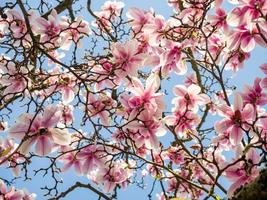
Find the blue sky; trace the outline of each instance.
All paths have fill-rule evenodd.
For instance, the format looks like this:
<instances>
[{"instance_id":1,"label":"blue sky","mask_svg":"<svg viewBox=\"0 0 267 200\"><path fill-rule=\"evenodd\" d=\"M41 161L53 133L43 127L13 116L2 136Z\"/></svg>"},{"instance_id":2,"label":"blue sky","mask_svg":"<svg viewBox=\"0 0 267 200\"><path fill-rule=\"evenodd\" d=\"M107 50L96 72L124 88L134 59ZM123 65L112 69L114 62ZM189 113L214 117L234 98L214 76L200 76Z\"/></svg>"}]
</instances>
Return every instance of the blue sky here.
<instances>
[{"instance_id":1,"label":"blue sky","mask_svg":"<svg viewBox=\"0 0 267 200\"><path fill-rule=\"evenodd\" d=\"M259 69L259 65L266 62L266 53L263 48L257 47L255 51L252 52L251 57L248 62L245 63L244 69L242 69L235 75L233 77L232 83L237 86L237 90L240 91L243 89L244 84L252 84L256 76L263 77L262 73ZM172 13L172 9L166 4L166 0L125 0L126 9L130 7L137 7L147 9L151 7L159 14L163 15L166 19ZM40 186L47 184L53 184L50 178L43 177L40 173L30 181L25 182L21 179L16 182L15 186L18 188L27 188L31 192L38 194L37 200L48 199L43 197L43 191L40 190ZM151 179L148 179L147 184L149 185L143 190L139 189L135 186L130 187L125 190L121 190L118 194L118 199L125 199L129 200L142 199L147 199L147 196L150 191L151 187ZM87 199L92 200L97 199L97 195L90 191L85 189L77 189L75 192L71 193L64 199L68 200L79 199ZM65 174L62 177L65 183L59 187L62 192L77 181L86 182L89 180L84 177L77 177L73 171L70 171ZM33 164L29 169L38 169L38 167L43 167L47 165L47 162L36 159L37 160L33 160ZM93 10L99 10L100 6L106 1L102 0L92 0ZM177 79L173 79L165 84L168 84L167 88L177 84L182 84L183 77ZM12 176L8 170L4 170L0 168L0 176L10 179ZM92 19L87 12L82 12L86 21L91 21ZM227 3L223 6L230 10L230 7ZM87 1L83 0L81 1L85 6ZM22 112L19 111L14 113L14 116ZM229 182L223 181L224 184L229 184ZM165 100L171 99L172 95ZM153 200L155 197L155 193L153 193ZM10 123L12 124L14 120L11 120ZM209 122L212 124L214 122Z\"/></svg>"}]
</instances>

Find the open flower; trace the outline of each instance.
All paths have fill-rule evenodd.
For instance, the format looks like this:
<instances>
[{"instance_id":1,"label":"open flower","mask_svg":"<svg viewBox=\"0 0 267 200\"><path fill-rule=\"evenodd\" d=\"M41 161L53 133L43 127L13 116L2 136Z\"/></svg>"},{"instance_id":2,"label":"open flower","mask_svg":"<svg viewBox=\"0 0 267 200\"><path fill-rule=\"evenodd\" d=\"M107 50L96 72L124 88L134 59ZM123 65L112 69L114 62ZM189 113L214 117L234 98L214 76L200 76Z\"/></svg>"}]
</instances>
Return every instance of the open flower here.
<instances>
[{"instance_id":1,"label":"open flower","mask_svg":"<svg viewBox=\"0 0 267 200\"><path fill-rule=\"evenodd\" d=\"M232 145L238 145L241 141L243 136L243 132L242 128L245 128L244 122L249 122L251 121L254 114L254 109L252 105L250 104L246 104L244 108L243 105L243 101L241 95L236 93L234 97L234 104L232 108L226 105L222 105L218 107L219 114L225 118L215 124L215 130L219 133L224 133L225 131L229 131L230 133L230 141Z\"/></svg>"},{"instance_id":2,"label":"open flower","mask_svg":"<svg viewBox=\"0 0 267 200\"><path fill-rule=\"evenodd\" d=\"M257 153L255 149L250 149L246 155L246 162L242 161L226 169L225 174L226 177L232 182L234 182L230 187L227 193L228 197L232 197L233 194L236 189L245 184L249 183L255 179L259 174L259 169L258 171L257 165L260 161L260 157L258 153Z\"/></svg>"},{"instance_id":3,"label":"open flower","mask_svg":"<svg viewBox=\"0 0 267 200\"><path fill-rule=\"evenodd\" d=\"M9 136L21 140L25 139L20 149L20 153L26 153L33 144L36 143L35 148L35 152L39 155L45 155L49 154L52 150L53 144L62 145L68 145L71 141L71 137L66 130L63 130L55 127L60 120L61 114L60 108L58 106L50 105L44 110L43 114L37 114L36 116L27 113L20 116L16 122L9 130Z\"/></svg>"},{"instance_id":4,"label":"open flower","mask_svg":"<svg viewBox=\"0 0 267 200\"><path fill-rule=\"evenodd\" d=\"M177 97L173 99L173 103L177 106L184 107L188 106L187 107L197 113L199 105L204 105L210 102L210 98L206 95L207 94L201 93L201 88L197 85L193 84L188 87L186 87L183 85L178 85L174 87L173 92Z\"/></svg>"},{"instance_id":5,"label":"open flower","mask_svg":"<svg viewBox=\"0 0 267 200\"><path fill-rule=\"evenodd\" d=\"M144 62L145 56L144 54L139 52L139 47L138 49L139 43L135 40L130 40L132 41L128 41L124 44L118 43L113 44L111 49L113 54L115 63L119 66L118 70L116 72L117 76L121 78L123 78L127 75L128 75L132 76L136 74L138 68L142 66Z\"/></svg>"}]
</instances>

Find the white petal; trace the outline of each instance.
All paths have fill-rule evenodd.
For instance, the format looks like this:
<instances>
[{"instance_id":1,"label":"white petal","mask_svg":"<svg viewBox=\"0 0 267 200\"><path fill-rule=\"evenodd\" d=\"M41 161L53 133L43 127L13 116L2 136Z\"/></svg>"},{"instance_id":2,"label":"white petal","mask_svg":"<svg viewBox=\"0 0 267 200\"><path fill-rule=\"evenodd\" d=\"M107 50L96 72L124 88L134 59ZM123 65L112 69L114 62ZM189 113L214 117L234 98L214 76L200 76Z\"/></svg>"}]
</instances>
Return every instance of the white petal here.
<instances>
[{"instance_id":1,"label":"white petal","mask_svg":"<svg viewBox=\"0 0 267 200\"><path fill-rule=\"evenodd\" d=\"M71 142L71 136L66 130L62 130L57 128L53 128L49 130L51 133L53 140L54 143L61 145L69 145Z\"/></svg>"}]
</instances>

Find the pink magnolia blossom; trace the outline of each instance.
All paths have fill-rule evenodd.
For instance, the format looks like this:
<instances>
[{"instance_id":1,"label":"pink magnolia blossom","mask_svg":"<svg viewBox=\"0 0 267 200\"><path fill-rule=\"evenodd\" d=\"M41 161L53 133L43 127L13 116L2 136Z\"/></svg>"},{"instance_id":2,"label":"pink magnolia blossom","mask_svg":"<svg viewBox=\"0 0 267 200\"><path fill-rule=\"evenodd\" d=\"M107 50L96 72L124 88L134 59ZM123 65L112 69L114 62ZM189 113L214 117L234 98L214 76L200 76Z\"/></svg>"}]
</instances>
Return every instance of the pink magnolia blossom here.
<instances>
[{"instance_id":1,"label":"pink magnolia blossom","mask_svg":"<svg viewBox=\"0 0 267 200\"><path fill-rule=\"evenodd\" d=\"M27 26L23 16L18 12L16 10L12 9L7 11L7 20L9 24L9 28L11 31L13 36L16 40L14 43L15 46L17 46L21 45L20 42L21 39L22 43L25 47L29 47L31 46L31 42L32 40L30 35L28 34L27 33ZM33 22L35 19L35 13L31 11L30 13L29 11L29 19L31 28L33 28L34 29L36 27Z\"/></svg>"},{"instance_id":2,"label":"pink magnolia blossom","mask_svg":"<svg viewBox=\"0 0 267 200\"><path fill-rule=\"evenodd\" d=\"M186 47L186 45L178 43L170 42L166 42L165 46L168 50L164 52L161 56L161 58L160 69L163 77L167 77L168 76L170 72L174 71L176 74L180 75L184 75L187 71L187 67L183 59L184 59L184 56L182 52L182 49Z\"/></svg>"},{"instance_id":3,"label":"pink magnolia blossom","mask_svg":"<svg viewBox=\"0 0 267 200\"><path fill-rule=\"evenodd\" d=\"M106 32L107 29L109 32L113 32L112 27L112 23L111 21L116 19L116 17L118 17L121 11L124 6L124 3L120 1L106 1L99 11L98 12L94 12L95 14L98 18L97 20L92 22L92 25L99 28L105 32Z\"/></svg>"},{"instance_id":4,"label":"pink magnolia blossom","mask_svg":"<svg viewBox=\"0 0 267 200\"><path fill-rule=\"evenodd\" d=\"M53 144L62 145L66 145L70 144L71 140L71 136L69 134L66 130L62 130L58 128L55 128L60 119L61 113L59 107L54 105L50 105L44 110L43 114L39 114L35 116L32 114L25 113L18 118L16 122L9 130L9 137L15 138L19 140L26 139L20 149L20 153L26 153L33 144L36 143L35 148L35 152L39 155L45 155L49 154L52 150Z\"/></svg>"},{"instance_id":5,"label":"pink magnolia blossom","mask_svg":"<svg viewBox=\"0 0 267 200\"><path fill-rule=\"evenodd\" d=\"M181 137L189 138L188 137L188 133L192 133L191 132L200 121L200 119L198 115L191 111L186 109L186 107L176 107L172 109L172 115L169 115L164 118L165 123L169 126L173 126L175 128L174 131Z\"/></svg>"},{"instance_id":6,"label":"pink magnolia blossom","mask_svg":"<svg viewBox=\"0 0 267 200\"><path fill-rule=\"evenodd\" d=\"M73 148L68 146L64 148L63 151L71 151L67 153L60 156L59 161L61 161L63 164L61 171L64 172L68 170L72 167L74 167L75 170L78 175L82 174L82 162L84 162L80 159L78 159L77 154L78 152L73 150Z\"/></svg>"},{"instance_id":7,"label":"pink magnolia blossom","mask_svg":"<svg viewBox=\"0 0 267 200\"><path fill-rule=\"evenodd\" d=\"M163 16L159 15L156 15L156 16L150 19L149 21L150 22L146 24L143 30L145 33L149 35L148 41L149 39L149 44L152 46L157 46L160 42L164 40L163 34L165 29L167 25L167 24Z\"/></svg>"},{"instance_id":8,"label":"pink magnolia blossom","mask_svg":"<svg viewBox=\"0 0 267 200\"><path fill-rule=\"evenodd\" d=\"M229 70L229 69L232 70L233 72L237 72L240 69L244 67L244 62L250 58L250 53L247 53L240 50L241 51L234 52L234 54L230 56L229 60L230 61L226 64L226 68L224 69ZM229 56L230 55L225 54L224 59L227 59Z\"/></svg>"},{"instance_id":9,"label":"pink magnolia blossom","mask_svg":"<svg viewBox=\"0 0 267 200\"><path fill-rule=\"evenodd\" d=\"M133 121L128 124L127 127L128 128L139 133L136 135L135 142L137 146L137 147L141 147L144 143L146 148L151 149L155 149L159 148L159 142L157 138L158 137L165 135L166 131L162 123L153 117L148 111L144 111L139 115L138 119L141 121Z\"/></svg>"},{"instance_id":10,"label":"pink magnolia blossom","mask_svg":"<svg viewBox=\"0 0 267 200\"><path fill-rule=\"evenodd\" d=\"M115 72L118 77L123 78L127 75L133 76L136 75L137 69L142 66L145 58L144 54L139 52L139 47L138 49L139 43L135 40L130 40L132 41L128 41L124 44L118 43L113 44L111 49L113 54L116 65L118 65L118 70Z\"/></svg>"},{"instance_id":11,"label":"pink magnolia blossom","mask_svg":"<svg viewBox=\"0 0 267 200\"><path fill-rule=\"evenodd\" d=\"M226 105L221 105L218 107L219 111L219 114L225 118L215 124L215 130L219 133L224 133L225 131L229 131L230 133L230 141L232 145L239 145L243 137L243 132L242 127L245 128L244 122L249 122L252 120L254 113L254 109L252 105L247 103L244 107L243 104L242 96L236 93L234 97L234 104L232 108Z\"/></svg>"},{"instance_id":12,"label":"pink magnolia blossom","mask_svg":"<svg viewBox=\"0 0 267 200\"><path fill-rule=\"evenodd\" d=\"M17 145L12 139L0 138L0 162L2 162L5 160L6 160L3 164L7 165L8 167L12 168L12 173L13 171L14 176L19 176L20 172L20 167L18 164L26 160L18 154L14 154L15 149L18 147L18 143ZM9 158L7 161L6 159L9 157Z\"/></svg>"},{"instance_id":13,"label":"pink magnolia blossom","mask_svg":"<svg viewBox=\"0 0 267 200\"><path fill-rule=\"evenodd\" d=\"M26 35L27 29L26 24L23 17L22 17L20 13L15 10L10 10L7 12L8 20L8 21L12 22L10 26L10 28L13 32L13 36L16 38L22 38L25 33Z\"/></svg>"},{"instance_id":14,"label":"pink magnolia blossom","mask_svg":"<svg viewBox=\"0 0 267 200\"><path fill-rule=\"evenodd\" d=\"M143 108L147 110L152 114L150 115L155 114L157 117L165 107L164 103L163 102L163 93L156 92L159 88L160 84L160 80L157 74L152 74L147 78L146 82L146 86L145 89L143 85L141 82L138 78L134 77L131 78L131 84L128 89L134 96L129 99L128 102L129 106L134 109L138 109Z\"/></svg>"},{"instance_id":15,"label":"pink magnolia blossom","mask_svg":"<svg viewBox=\"0 0 267 200\"><path fill-rule=\"evenodd\" d=\"M106 1L101 7L101 11L102 15L106 17L107 19L112 15L118 16L121 10L125 5L122 1L118 1L114 0L116 1Z\"/></svg>"},{"instance_id":16,"label":"pink magnolia blossom","mask_svg":"<svg viewBox=\"0 0 267 200\"><path fill-rule=\"evenodd\" d=\"M60 122L63 124L70 125L74 120L73 111L74 109L72 105L62 105L61 110L62 110L62 114Z\"/></svg>"},{"instance_id":17,"label":"pink magnolia blossom","mask_svg":"<svg viewBox=\"0 0 267 200\"><path fill-rule=\"evenodd\" d=\"M33 194L29 194L26 190L18 190L13 187L12 186L9 190L7 187L5 183L1 180L0 181L0 200L30 200L34 200L36 198L36 194L32 193Z\"/></svg>"},{"instance_id":18,"label":"pink magnolia blossom","mask_svg":"<svg viewBox=\"0 0 267 200\"><path fill-rule=\"evenodd\" d=\"M6 87L3 93L3 95L8 95L10 96L20 92L23 92L26 87L29 86L30 86L30 79L29 81L26 77L27 72L28 74L29 69L25 67L19 67L21 68L17 69L15 63L7 59L7 61L3 56L3 59L0 64L0 83L4 86Z\"/></svg>"},{"instance_id":19,"label":"pink magnolia blossom","mask_svg":"<svg viewBox=\"0 0 267 200\"><path fill-rule=\"evenodd\" d=\"M193 25L199 23L201 18L203 15L203 11L202 6L204 5L199 2L196 2L193 7L189 5L189 7L182 10L179 14L179 18L181 19L184 24L187 24L191 26L195 26Z\"/></svg>"},{"instance_id":20,"label":"pink magnolia blossom","mask_svg":"<svg viewBox=\"0 0 267 200\"><path fill-rule=\"evenodd\" d=\"M218 28L221 28L222 27L225 32L228 28L228 26L226 20L227 15L225 11L221 8L217 8L215 12L215 15L212 15L208 16L209 20L210 23L214 26Z\"/></svg>"},{"instance_id":21,"label":"pink magnolia blossom","mask_svg":"<svg viewBox=\"0 0 267 200\"><path fill-rule=\"evenodd\" d=\"M91 32L88 22L87 22L80 17L76 18L72 23L69 18L65 17L62 17L60 23L60 28L64 30L61 34L62 38L62 44L60 48L64 50L69 50L70 47L72 43L73 42L77 44L77 47L81 48L82 46L82 38L85 36L90 34Z\"/></svg>"},{"instance_id":22,"label":"pink magnolia blossom","mask_svg":"<svg viewBox=\"0 0 267 200\"><path fill-rule=\"evenodd\" d=\"M69 73L67 73L60 76L59 86L57 88L62 94L62 100L64 104L68 104L73 100L75 96L74 89L77 80L75 76Z\"/></svg>"},{"instance_id":23,"label":"pink magnolia blossom","mask_svg":"<svg viewBox=\"0 0 267 200\"><path fill-rule=\"evenodd\" d=\"M234 8L230 13L227 18L227 22L231 25L233 26L237 26L243 23L249 23L253 22L253 20L260 18L258 17L263 17L262 14L265 15L267 12L267 2L264 0L241 0L239 6Z\"/></svg>"},{"instance_id":24,"label":"pink magnolia blossom","mask_svg":"<svg viewBox=\"0 0 267 200\"><path fill-rule=\"evenodd\" d=\"M57 15L58 17L56 10L53 9L48 17L48 20L45 19L41 17L37 18L36 21L38 24L39 25L37 30L36 31L37 34L40 34L41 38L40 37L40 42L45 43L46 46L49 47L58 46L60 41L58 40L60 39L59 36L61 29L60 23L57 22Z\"/></svg>"},{"instance_id":25,"label":"pink magnolia blossom","mask_svg":"<svg viewBox=\"0 0 267 200\"><path fill-rule=\"evenodd\" d=\"M83 174L88 174L88 173L96 168L103 168L104 166L104 162L105 160L101 158L103 154L101 147L94 145L90 145L77 154L77 159L81 161L82 161L82 163L76 163L80 165L81 164L81 170Z\"/></svg>"},{"instance_id":26,"label":"pink magnolia blossom","mask_svg":"<svg viewBox=\"0 0 267 200\"><path fill-rule=\"evenodd\" d=\"M152 14L151 12L147 12L143 10L136 8L131 8L128 10L127 17L131 20L130 24L134 32L137 33L142 30L142 29L149 21L152 16Z\"/></svg>"},{"instance_id":27,"label":"pink magnolia blossom","mask_svg":"<svg viewBox=\"0 0 267 200\"><path fill-rule=\"evenodd\" d=\"M244 93L242 95L243 100L244 104L251 104L255 106L257 105L262 106L266 104L267 102L267 94L265 93L264 93L263 89L260 85L261 79L257 77L254 82L254 83L253 87L249 86L246 85L244 89Z\"/></svg>"},{"instance_id":28,"label":"pink magnolia blossom","mask_svg":"<svg viewBox=\"0 0 267 200\"><path fill-rule=\"evenodd\" d=\"M124 188L128 183L129 178L133 175L133 170L129 168L128 164L126 163L122 160L119 160L114 163L114 164L110 169L106 169L102 171L103 178L103 182L104 188L103 187L104 192L112 192L116 185L119 185L123 187ZM132 164L129 165L132 167L134 167L135 166Z\"/></svg>"},{"instance_id":29,"label":"pink magnolia blossom","mask_svg":"<svg viewBox=\"0 0 267 200\"><path fill-rule=\"evenodd\" d=\"M224 133L219 133L218 136L214 137L212 141L213 144L218 145L219 148L224 150L228 151L232 149L234 149L235 145L233 145L230 141L230 131L226 130L228 131L222 132Z\"/></svg>"},{"instance_id":30,"label":"pink magnolia blossom","mask_svg":"<svg viewBox=\"0 0 267 200\"><path fill-rule=\"evenodd\" d=\"M210 56L206 58L211 62L215 61L218 64L220 64L223 56L224 54L228 55L227 51L226 53L225 50L225 40L223 36L219 34L214 34L208 38L208 49L210 53Z\"/></svg>"},{"instance_id":31,"label":"pink magnolia blossom","mask_svg":"<svg viewBox=\"0 0 267 200\"><path fill-rule=\"evenodd\" d=\"M178 165L179 164L185 163L184 162L184 151L177 147L175 147L171 146L168 150L167 154L166 155L168 158L169 159L174 163Z\"/></svg>"},{"instance_id":32,"label":"pink magnolia blossom","mask_svg":"<svg viewBox=\"0 0 267 200\"><path fill-rule=\"evenodd\" d=\"M259 169L257 168L257 164L258 164L260 160L260 156L259 155L256 151L255 149L249 149L248 153L246 155L246 163L242 162L244 161L239 162L236 164L227 168L225 172L225 176L232 182L234 182L230 187L228 191L228 197L232 197L234 193L234 191L244 184L249 183L255 179L259 174Z\"/></svg>"},{"instance_id":33,"label":"pink magnolia blossom","mask_svg":"<svg viewBox=\"0 0 267 200\"><path fill-rule=\"evenodd\" d=\"M210 98L205 94L201 93L201 88L197 85L193 84L188 87L186 89L186 87L182 85L178 85L173 88L173 92L177 97L173 99L173 103L177 106L186 107L187 105L188 109L189 109L195 112L197 112L200 105L204 105L210 102Z\"/></svg>"},{"instance_id":34,"label":"pink magnolia blossom","mask_svg":"<svg viewBox=\"0 0 267 200\"><path fill-rule=\"evenodd\" d=\"M112 99L110 93L102 93L98 95L94 95L90 93L89 93L87 97L88 98L86 111L90 113L88 114L92 117L99 117L100 120L103 125L108 126L110 125L110 115L108 110L112 109L116 106L116 102Z\"/></svg>"},{"instance_id":35,"label":"pink magnolia blossom","mask_svg":"<svg viewBox=\"0 0 267 200\"><path fill-rule=\"evenodd\" d=\"M244 24L243 24L234 29L235 30L230 31L227 44L229 49L231 50L233 49L237 49L240 47L241 50L247 53L252 51L255 48L256 44L257 35L258 31L256 27L254 25Z\"/></svg>"}]
</instances>

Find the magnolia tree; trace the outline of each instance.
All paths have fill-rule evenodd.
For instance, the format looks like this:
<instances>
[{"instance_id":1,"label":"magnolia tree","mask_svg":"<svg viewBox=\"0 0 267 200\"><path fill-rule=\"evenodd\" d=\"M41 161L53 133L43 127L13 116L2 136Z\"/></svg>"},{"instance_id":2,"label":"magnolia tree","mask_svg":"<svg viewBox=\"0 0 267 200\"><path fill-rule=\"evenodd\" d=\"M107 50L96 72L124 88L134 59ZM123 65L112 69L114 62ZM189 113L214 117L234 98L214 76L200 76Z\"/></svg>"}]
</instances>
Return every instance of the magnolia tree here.
<instances>
[{"instance_id":1,"label":"magnolia tree","mask_svg":"<svg viewBox=\"0 0 267 200\"><path fill-rule=\"evenodd\" d=\"M204 199L237 198L253 184L252 194L257 189L266 196L267 180L263 171L267 156L267 115L264 108L267 103L267 64L262 63L260 67L262 71L261 78L255 74L254 84L246 86L237 90L234 85L235 74L239 72L248 59L257 59L249 56L253 50L261 45L261 50L267 46L267 0L240 0L223 2L219 0L170 0L166 2L173 11L167 19L157 13L153 9L145 10L134 7L124 9L125 3L118 1L107 1L97 10L92 9L92 1L82 2L76 0L38 1L9 0L1 2L0 15L0 44L1 48L0 65L0 118L1 122L0 155L0 200L60 199L79 188L87 188L101 199L117 199L119 190L128 187L149 188L143 198L163 200L176 199ZM45 197L37 196L34 192L15 187L18 178L28 181L39 174L49 177L50 183L39 183ZM61 177L68 171L72 171L77 180L63 189L64 181ZM14 179L7 178L3 172L5 168L13 171ZM230 11L225 10L225 4L233 5ZM43 163L38 169L36 162ZM80 177L85 177L82 182L78 181ZM81 17L87 14L92 17Z\"/></svg>"}]
</instances>

